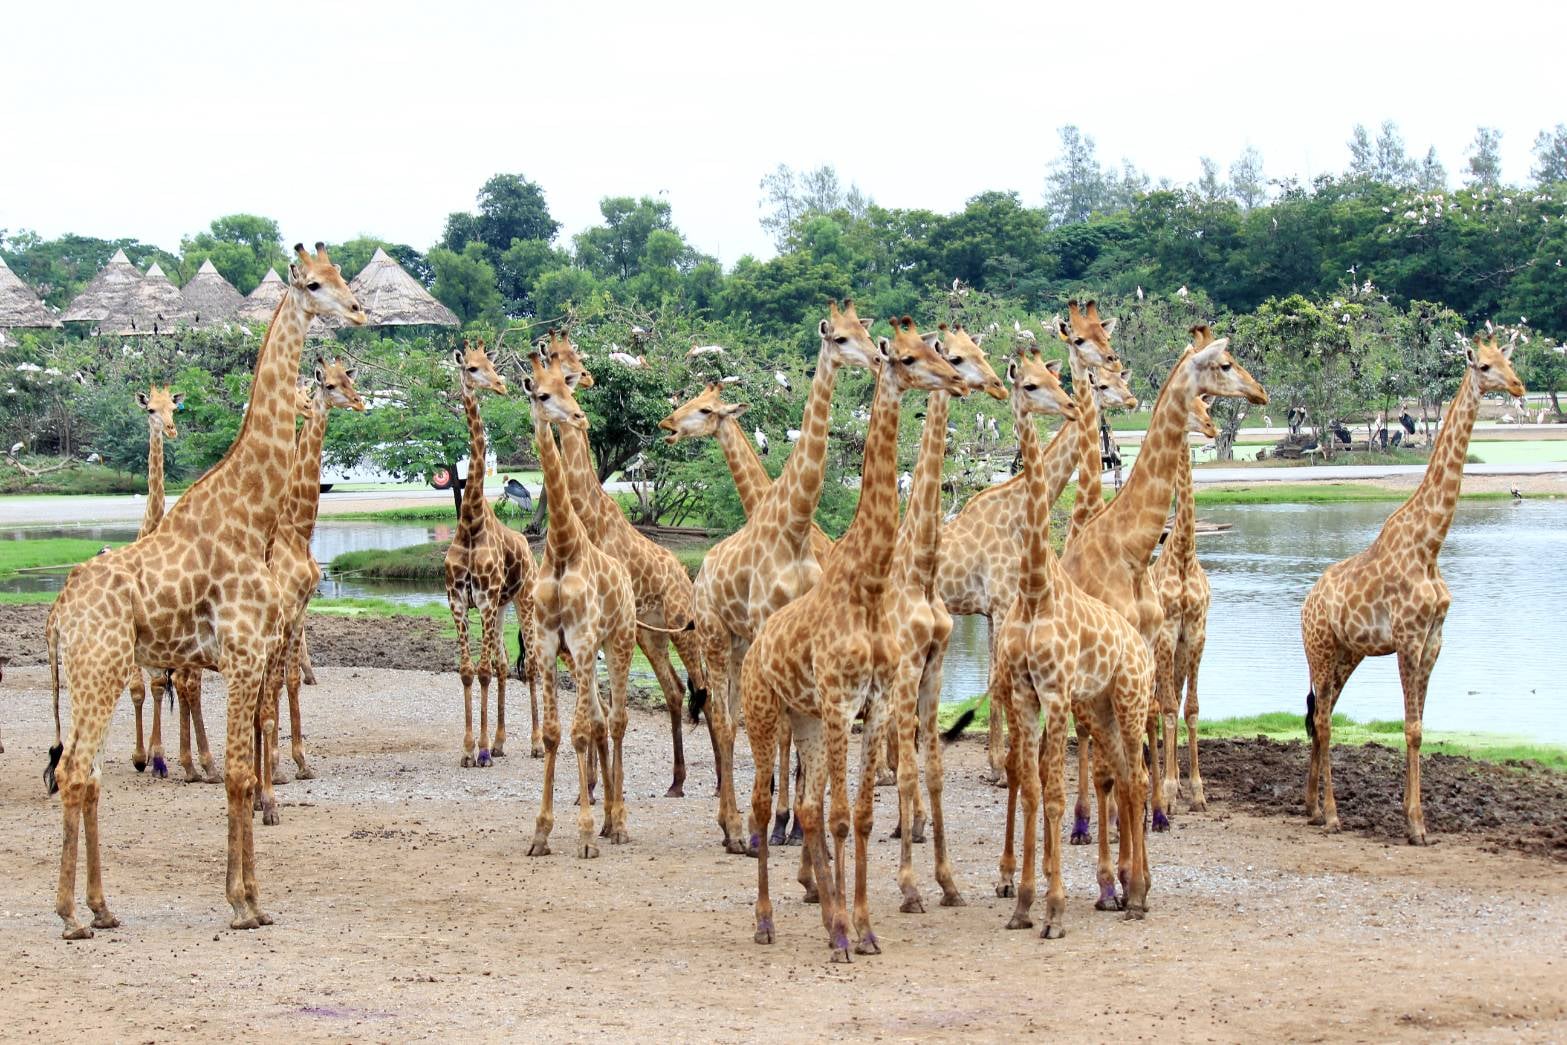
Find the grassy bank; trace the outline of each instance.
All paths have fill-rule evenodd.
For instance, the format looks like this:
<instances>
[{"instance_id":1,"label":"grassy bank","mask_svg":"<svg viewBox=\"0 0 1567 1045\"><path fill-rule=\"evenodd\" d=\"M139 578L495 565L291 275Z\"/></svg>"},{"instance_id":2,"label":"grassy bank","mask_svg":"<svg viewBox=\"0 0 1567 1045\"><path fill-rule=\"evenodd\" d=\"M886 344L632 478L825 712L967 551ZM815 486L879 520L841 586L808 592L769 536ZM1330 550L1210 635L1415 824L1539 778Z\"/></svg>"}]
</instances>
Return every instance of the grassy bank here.
<instances>
[{"instance_id":1,"label":"grassy bank","mask_svg":"<svg viewBox=\"0 0 1567 1045\"><path fill-rule=\"evenodd\" d=\"M415 580L444 578L444 561L450 542L434 542L395 549L373 549L344 553L334 558L329 565L333 575L370 580ZM708 549L709 545L693 545L670 550L690 575L694 576Z\"/></svg>"},{"instance_id":2,"label":"grassy bank","mask_svg":"<svg viewBox=\"0 0 1567 1045\"><path fill-rule=\"evenodd\" d=\"M1405 501L1412 495L1414 489L1401 489L1364 484L1332 482L1316 483L1268 483L1255 486L1234 486L1206 489L1199 486L1195 492L1196 503L1200 506L1291 503L1318 504L1375 501ZM1512 494L1502 491L1465 492L1460 496L1467 501L1497 501L1511 499Z\"/></svg>"},{"instance_id":3,"label":"grassy bank","mask_svg":"<svg viewBox=\"0 0 1567 1045\"><path fill-rule=\"evenodd\" d=\"M0 474L0 494L89 495L127 494L145 494L147 490L146 475L121 472L99 464L76 463L67 468L32 477L10 469ZM34 468L47 468L59 463L53 458L25 458L23 463Z\"/></svg>"},{"instance_id":4,"label":"grassy bank","mask_svg":"<svg viewBox=\"0 0 1567 1045\"><path fill-rule=\"evenodd\" d=\"M1531 743L1526 739L1499 734L1459 731L1437 731L1424 730L1421 754L1444 754L1461 756L1492 763L1531 763L1558 772L1567 772L1567 746ZM1199 722L1199 737L1205 739L1268 737L1276 741L1306 740L1303 712L1277 712ZM1403 722L1388 720L1357 722L1342 714L1333 715L1333 744L1350 746L1372 743L1400 750L1404 747ZM963 712L972 707L976 713L966 733L985 733L989 727L989 700L984 695L965 702L943 705L937 717L942 728L948 727Z\"/></svg>"},{"instance_id":5,"label":"grassy bank","mask_svg":"<svg viewBox=\"0 0 1567 1045\"><path fill-rule=\"evenodd\" d=\"M49 539L7 541L0 544L0 576L12 574L20 570L55 567L63 568L77 564L97 554L104 545L102 541L78 538L47 538Z\"/></svg>"}]
</instances>

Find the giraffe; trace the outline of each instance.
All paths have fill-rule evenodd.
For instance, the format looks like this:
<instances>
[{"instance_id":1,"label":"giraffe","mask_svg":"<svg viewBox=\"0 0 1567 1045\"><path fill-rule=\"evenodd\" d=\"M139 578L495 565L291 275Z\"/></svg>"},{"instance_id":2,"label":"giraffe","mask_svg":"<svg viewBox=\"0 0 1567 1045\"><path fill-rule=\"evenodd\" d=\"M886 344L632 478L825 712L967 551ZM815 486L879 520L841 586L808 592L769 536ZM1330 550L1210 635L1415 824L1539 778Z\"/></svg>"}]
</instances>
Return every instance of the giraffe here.
<instances>
[{"instance_id":1,"label":"giraffe","mask_svg":"<svg viewBox=\"0 0 1567 1045\"><path fill-rule=\"evenodd\" d=\"M940 595L952 615L980 615L987 619L990 663L994 663L995 634L1014 598L1023 546L1027 488L1022 474L978 493L943 530L938 576ZM1044 468L1052 505L1059 498L1079 461L1078 427L1079 422L1062 426L1046 448ZM1083 379L1100 408L1136 409L1137 403L1120 370L1096 369L1093 381ZM1002 744L1002 715L991 714L987 749L988 780L1004 782L1004 754ZM1095 351L1086 343L1082 347L1068 342L1069 355ZM1086 371L1092 364L1087 360L1107 358L1096 353L1074 365Z\"/></svg>"},{"instance_id":2,"label":"giraffe","mask_svg":"<svg viewBox=\"0 0 1567 1045\"><path fill-rule=\"evenodd\" d=\"M1302 635L1311 677L1305 720L1312 747L1306 785L1308 822L1335 833L1340 829L1331 777L1331 715L1346 682L1363 657L1397 654L1405 708L1406 772L1404 802L1407 841L1412 845L1426 845L1426 830L1420 799L1419 754L1428 681L1442 645L1442 628L1451 599L1436 560L1452 522L1460 490L1465 456L1482 395L1498 391L1516 398L1526 393L1510 362L1514 347L1477 334L1467 348L1464 378L1440 426L1422 482L1411 497L1391 515L1369 548L1326 569L1308 594L1301 609Z\"/></svg>"},{"instance_id":3,"label":"giraffe","mask_svg":"<svg viewBox=\"0 0 1567 1045\"><path fill-rule=\"evenodd\" d=\"M660 683L670 720L673 754L673 780L664 797L683 797L686 774L681 717L684 690L670 661L669 646L672 640L686 669L692 702L698 706L706 702L705 681L696 633L683 627L692 620L693 584L686 570L672 552L654 543L632 525L598 479L586 431L569 424L561 428L561 443L574 514L581 520L593 545L620 562L628 572L635 599L636 619L675 629L672 635L663 630L638 630L637 641ZM575 390L593 388L593 379L567 335L552 335L545 348L551 358L558 359L569 386Z\"/></svg>"},{"instance_id":4,"label":"giraffe","mask_svg":"<svg viewBox=\"0 0 1567 1045\"><path fill-rule=\"evenodd\" d=\"M817 888L833 961L849 962L848 917L845 900L845 844L850 828L847 777L847 748L852 718L863 705L866 709L864 756L854 812L855 852L854 921L858 954L878 954L880 949L870 923L867 895L867 845L872 824L875 767L885 741L888 706L885 697L896 659L884 613L898 521L896 480L899 403L908 390L966 394L968 387L938 350L939 335L919 336L906 315L894 324L894 338L878 340L879 371L866 441L860 497L854 518L816 586L769 615L743 662L741 686L748 739L758 768L752 789L751 842L758 855L758 896L755 909L755 942L769 945L774 939L773 910L768 890L766 821L772 805L769 782L762 768L773 756L778 716L788 714L802 761L803 779L798 788L797 814L805 834L800 881ZM821 805L830 778L832 799L831 828L835 843L836 881L829 869Z\"/></svg>"},{"instance_id":5,"label":"giraffe","mask_svg":"<svg viewBox=\"0 0 1567 1045\"><path fill-rule=\"evenodd\" d=\"M1080 308L1077 300L1069 300L1067 321L1057 321L1057 335L1075 349L1069 355L1076 401L1081 415L1078 426L1079 452L1077 491L1066 539L1069 543L1079 530L1103 508L1100 420L1095 398L1086 388L1095 381L1096 371L1123 372L1124 367L1109 342L1118 321L1113 317L1101 319L1095 301L1090 300Z\"/></svg>"},{"instance_id":6,"label":"giraffe","mask_svg":"<svg viewBox=\"0 0 1567 1045\"><path fill-rule=\"evenodd\" d=\"M627 721L627 692L630 661L636 640L635 595L626 565L594 546L573 505L567 473L550 424L585 428L589 422L574 398L558 360L534 356L531 376L523 381L529 396L550 518L534 591L536 657L549 677L544 703L543 740L546 752L541 806L528 856L549 855L548 841L553 825L554 774L561 733L558 712L557 658L565 656L577 686L571 737L579 774L577 857L597 858L589 784L589 748L594 748L605 775L604 834L614 845L628 842L623 790L622 743ZM606 732L605 712L598 693L597 658L602 650L608 670L611 699Z\"/></svg>"},{"instance_id":7,"label":"giraffe","mask_svg":"<svg viewBox=\"0 0 1567 1045\"><path fill-rule=\"evenodd\" d=\"M1010 362L1011 402L1029 488L1027 535L1018 592L999 633L992 692L1006 707L1010 726L1008 824L996 893L1013 895L1013 824L1020 791L1022 799L1024 854L1016 907L1007 928L1029 928L1035 890L1036 820L1043 790L1043 848L1048 881L1042 938L1053 939L1064 935L1065 892L1061 872L1061 818L1065 808L1065 755L1068 711L1099 741L1099 757L1095 767L1103 795L1113 787L1121 814L1118 872L1125 894L1117 899L1106 834L1101 832L1099 871L1100 905L1123 908L1130 919L1145 915L1150 879L1141 811L1148 778L1140 746L1152 698L1153 668L1150 652L1128 620L1072 583L1051 548L1042 451L1030 415L1036 412L1062 412L1070 419L1077 411L1056 380L1057 363L1045 363L1035 351Z\"/></svg>"},{"instance_id":8,"label":"giraffe","mask_svg":"<svg viewBox=\"0 0 1567 1045\"><path fill-rule=\"evenodd\" d=\"M534 655L532 595L537 568L526 537L502 523L483 494L487 442L478 401L480 389L506 396L507 382L495 369L482 340L453 351L461 400L470 440L469 478L463 489L457 528L445 558L445 587L449 606L458 634L458 668L463 686L465 715L462 768L489 767L493 757L504 756L505 724L506 650L502 633L502 618L507 605L516 605L524 672L529 684L532 718L531 755L539 758L545 753L541 739L537 689L542 666ZM468 611L477 610L481 616L481 642L477 664L470 658ZM493 745L489 733L489 685L493 676L496 686L496 726ZM473 684L476 676L479 684L480 729L476 746L473 728Z\"/></svg>"},{"instance_id":9,"label":"giraffe","mask_svg":"<svg viewBox=\"0 0 1567 1045\"><path fill-rule=\"evenodd\" d=\"M1060 563L1081 590L1099 599L1131 622L1152 652L1164 613L1157 594L1146 573L1168 517L1180 461L1189 457L1187 434L1193 400L1200 395L1243 397L1256 404L1267 404L1267 392L1228 352L1228 339L1218 339L1199 348L1188 345L1173 369L1153 407L1148 429L1128 480L1114 500L1067 543ZM1076 844L1088 842L1087 795L1079 792L1071 840ZM1169 823L1161 788L1152 788L1154 831L1168 830ZM1107 796L1099 791L1101 825L1105 820ZM1154 720L1148 722L1150 750L1155 749Z\"/></svg>"},{"instance_id":10,"label":"giraffe","mask_svg":"<svg viewBox=\"0 0 1567 1045\"><path fill-rule=\"evenodd\" d=\"M320 242L313 257L297 243L290 278L258 354L249 403L237 437L224 458L188 489L152 535L83 563L66 580L47 631L52 687L57 698L62 664L71 695L71 726L61 745L51 750L46 783L61 791L64 829L56 908L68 939L81 939L118 924L104 897L98 841L99 753L117 699L135 665L218 669L225 679L228 701L225 776L228 820L226 894L233 910L232 929L253 929L272 921L259 905L251 811L254 776L253 722L268 655L281 630L284 605L265 563L266 548L286 497L294 441L293 396L306 326L316 316L338 317L360 327L366 315ZM75 893L78 834L85 823L88 903L94 915L91 928L76 920Z\"/></svg>"},{"instance_id":11,"label":"giraffe","mask_svg":"<svg viewBox=\"0 0 1567 1045\"><path fill-rule=\"evenodd\" d=\"M1178 795L1177 718L1184 690L1192 811L1207 809L1200 771L1196 728L1199 710L1197 678L1206 638L1206 620L1212 596L1206 573L1196 555L1196 520L1191 458L1189 452L1178 457L1175 490L1175 516L1162 550L1150 570L1150 580L1158 595L1164 615L1155 645L1155 703L1163 723L1163 773L1164 805L1173 811ZM1204 396L1192 399L1189 427L1211 440L1218 435ZM1200 348L1214 340L1210 329L1202 325L1192 328L1193 345Z\"/></svg>"},{"instance_id":12,"label":"giraffe","mask_svg":"<svg viewBox=\"0 0 1567 1045\"><path fill-rule=\"evenodd\" d=\"M744 526L714 546L707 554L695 582L695 612L712 698L706 704L719 773L719 822L727 852L743 855L749 852L740 822L732 776L735 718L739 705L739 673L745 653L768 616L814 586L823 569L811 552L809 537L824 478L831 397L838 369L845 365L873 369L880 354L868 331L871 320L861 318L851 299L841 305L831 300L827 317L819 322L820 350L801 425L802 433L780 475Z\"/></svg>"},{"instance_id":13,"label":"giraffe","mask_svg":"<svg viewBox=\"0 0 1567 1045\"><path fill-rule=\"evenodd\" d=\"M345 368L338 360L315 359L313 382L299 385L306 398L305 421L298 434L290 488L268 554L268 564L285 601L282 641L271 656L260 702L260 758L256 766L264 826L280 823L273 787L278 780L278 711L281 691L286 684L289 705L292 757L297 766L296 779L312 779L315 774L305 758L300 709L301 661L307 607L320 582L321 572L310 546L319 510L321 455L330 409L364 410L366 406L354 387L355 369Z\"/></svg>"},{"instance_id":14,"label":"giraffe","mask_svg":"<svg viewBox=\"0 0 1567 1045\"><path fill-rule=\"evenodd\" d=\"M953 623L935 586L941 542L941 481L946 448L950 392L937 390L930 393L909 500L897 533L888 585L883 599L884 625L894 660L889 686L895 736L891 746L899 796L900 865L898 875L904 913L922 913L924 909L913 871L912 842L923 839L924 811L919 802L917 736L924 738L926 783L934 838L934 868L944 906L962 906L965 902L956 886L948 854L941 801L943 791L941 742L935 729L943 662ZM1004 401L1006 392L977 340L960 325L939 324L938 350L969 391L978 391Z\"/></svg>"}]
</instances>

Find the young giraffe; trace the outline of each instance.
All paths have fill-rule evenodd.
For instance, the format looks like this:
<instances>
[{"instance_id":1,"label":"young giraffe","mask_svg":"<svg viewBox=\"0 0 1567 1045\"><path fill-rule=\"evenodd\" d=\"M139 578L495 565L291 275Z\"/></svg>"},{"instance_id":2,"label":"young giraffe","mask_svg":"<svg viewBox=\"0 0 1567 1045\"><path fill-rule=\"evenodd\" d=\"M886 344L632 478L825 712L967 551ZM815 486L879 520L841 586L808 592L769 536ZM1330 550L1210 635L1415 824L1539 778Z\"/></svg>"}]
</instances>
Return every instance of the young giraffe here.
<instances>
[{"instance_id":1,"label":"young giraffe","mask_svg":"<svg viewBox=\"0 0 1567 1045\"><path fill-rule=\"evenodd\" d=\"M355 371L334 360L316 359L313 384L300 385L309 398L304 423L297 437L292 481L267 560L286 604L282 640L270 659L266 681L260 702L262 758L257 767L264 826L280 823L272 786L279 781L278 722L281 691L286 684L289 705L292 757L297 766L296 779L309 779L315 776L304 755L300 702L301 664L305 620L309 602L320 582L321 572L310 546L319 510L322 445L331 409L365 410L365 405L354 386Z\"/></svg>"},{"instance_id":2,"label":"young giraffe","mask_svg":"<svg viewBox=\"0 0 1567 1045\"><path fill-rule=\"evenodd\" d=\"M829 302L829 316L819 323L820 350L801 426L802 433L782 472L746 525L708 551L696 581L696 616L712 698L707 705L719 777L719 820L727 852L743 855L748 852L736 802L732 771L740 667L747 650L769 615L811 589L823 570L811 551L810 536L824 478L832 392L840 365L875 368L878 351L852 301ZM770 759L757 764L757 774L765 776Z\"/></svg>"},{"instance_id":3,"label":"young giraffe","mask_svg":"<svg viewBox=\"0 0 1567 1045\"><path fill-rule=\"evenodd\" d=\"M1346 682L1363 657L1397 654L1405 707L1406 771L1404 802L1407 841L1413 846L1427 843L1421 802L1419 754L1428 681L1442 645L1442 628L1451 599L1436 560L1452 522L1460 490L1465 456L1482 395L1496 391L1520 398L1526 390L1511 366L1512 347L1478 335L1466 350L1466 373L1441 425L1422 482L1410 499L1389 517L1375 541L1362 552L1327 568L1308 594L1301 611L1303 641L1312 678L1305 721L1313 744L1306 785L1308 822L1334 832L1340 829L1331 777L1331 715Z\"/></svg>"},{"instance_id":4,"label":"young giraffe","mask_svg":"<svg viewBox=\"0 0 1567 1045\"><path fill-rule=\"evenodd\" d=\"M627 568L634 593L637 619L660 626L661 630L638 630L637 641L659 681L670 720L673 754L673 780L664 797L683 797L686 774L681 718L684 690L670 660L669 647L672 640L686 670L692 704L702 706L707 698L700 648L695 632L685 627L691 621L694 590L689 574L672 552L654 543L635 528L599 481L585 430L567 424L561 428L561 442L574 512L581 520L592 544L622 563ZM568 335L551 332L547 348L550 357L557 360L572 390L592 388L594 382Z\"/></svg>"},{"instance_id":5,"label":"young giraffe","mask_svg":"<svg viewBox=\"0 0 1567 1045\"><path fill-rule=\"evenodd\" d=\"M1043 847L1048 880L1043 938L1064 936L1065 893L1061 872L1061 820L1065 807L1065 754L1068 711L1099 741L1097 773L1105 790L1114 787L1122 824L1118 870L1128 919L1145 914L1150 878L1141 812L1148 779L1140 745L1152 698L1152 659L1144 642L1126 619L1077 587L1063 570L1049 543L1049 513L1038 434L1028 416L1037 412L1077 413L1056 380L1057 363L1045 363L1035 351L1008 364L1012 407L1029 487L1027 541L1018 593L998 636L993 695L1006 707L1010 726L1008 823L997 894L1013 894L1013 825L1019 790L1022 796L1024 857L1016 907L1007 928L1028 928L1035 889L1036 819L1043 789ZM1115 899L1115 878L1109 867L1108 842L1102 831L1099 868L1100 906ZM1041 713L1045 719L1043 742L1039 734Z\"/></svg>"},{"instance_id":6,"label":"young giraffe","mask_svg":"<svg viewBox=\"0 0 1567 1045\"><path fill-rule=\"evenodd\" d=\"M1154 406L1145 438L1130 476L1118 495L1067 544L1060 563L1079 588L1104 602L1130 621L1152 651L1164 615L1156 592L1148 577L1148 566L1168 519L1180 459L1189 457L1187 433L1193 400L1200 395L1244 397L1256 404L1267 404L1267 393L1227 352L1228 339L1218 339L1199 349L1189 345L1171 372ZM1152 789L1154 831L1169 829L1161 787ZM1073 841L1087 840L1086 796L1079 794ZM1101 787L1098 798L1102 826L1107 812L1107 796ZM1155 749L1154 718L1148 721L1150 749Z\"/></svg>"},{"instance_id":7,"label":"young giraffe","mask_svg":"<svg viewBox=\"0 0 1567 1045\"><path fill-rule=\"evenodd\" d=\"M465 730L461 767L490 767L493 757L504 756L506 667L507 657L502 627L506 606L516 605L524 677L528 680L532 716L531 755L543 756L537 690L542 666L534 655L532 595L537 568L526 537L502 523L483 494L487 443L478 401L480 389L506 396L507 384L495 369L481 339L475 346L467 342L453 353L464 414L470 437L469 478L463 489L457 528L444 561L447 600L458 634L458 667L464 692ZM468 611L477 610L481 616L481 641L477 666L470 656ZM496 685L496 726L493 746L488 732L489 688L492 677ZM473 684L476 676L479 684L480 730L476 748L473 726Z\"/></svg>"},{"instance_id":8,"label":"young giraffe","mask_svg":"<svg viewBox=\"0 0 1567 1045\"><path fill-rule=\"evenodd\" d=\"M930 393L909 499L897 535L887 590L883 598L885 624L895 661L889 686L895 732L891 746L899 796L900 884L903 913L924 912L913 869L912 842L923 841L924 810L919 800L918 739L924 739L926 783L934 835L934 872L943 894L942 906L960 906L965 903L956 885L947 851L942 804L942 743L935 726L944 659L953 624L936 588L936 572L941 549L941 479L946 450L950 393L939 390ZM1000 401L1007 394L978 342L959 325L940 324L938 350L969 391L981 391Z\"/></svg>"},{"instance_id":9,"label":"young giraffe","mask_svg":"<svg viewBox=\"0 0 1567 1045\"><path fill-rule=\"evenodd\" d=\"M98 841L99 753L117 699L135 665L219 669L229 694L225 772L228 820L227 898L233 909L232 929L251 929L272 921L260 908L252 825L254 774L253 722L268 655L280 632L285 608L265 562L266 548L286 496L294 432L294 393L305 329L314 316L338 317L362 326L366 316L321 243L314 259L297 244L289 282L258 354L249 403L239 433L225 457L187 491L152 535L83 563L70 576L57 600L47 636L52 686L57 700L62 663L71 695L72 722L62 745L52 751L46 782L61 791L64 830L56 909L69 940L93 935L74 915L78 833L85 822L88 902L96 929L117 926L104 897Z\"/></svg>"},{"instance_id":10,"label":"young giraffe","mask_svg":"<svg viewBox=\"0 0 1567 1045\"><path fill-rule=\"evenodd\" d=\"M867 891L867 845L872 824L876 764L884 746L888 712L886 695L899 654L887 629L885 601L894 552L898 507L896 484L899 405L904 392L915 389L965 395L968 387L938 351L938 335L919 336L907 315L894 324L894 339L877 342L881 361L866 441L859 503L851 527L836 547L817 586L771 614L743 662L741 684L748 739L758 768L771 758L779 715L789 716L803 767L796 812L805 834L800 881L817 889L834 962L849 962L844 845L850 829L847 753L852 718L861 707L866 708L864 755L853 817L856 862L854 894L855 951L866 955L880 952L869 918ZM750 841L759 856L755 941L774 942L773 910L768 890L767 816L771 806L769 782L760 767L753 782ZM821 805L830 779L832 796L831 827L835 842L836 881L829 867Z\"/></svg>"},{"instance_id":11,"label":"young giraffe","mask_svg":"<svg viewBox=\"0 0 1567 1045\"><path fill-rule=\"evenodd\" d=\"M1079 462L1076 496L1066 538L1067 543L1092 518L1103 510L1102 461L1100 438L1100 416L1094 398L1087 390L1100 371L1124 374L1124 367L1109 342L1118 321L1114 318L1101 319L1095 301L1090 300L1080 308L1076 299L1068 302L1068 321L1057 323L1058 336L1072 347L1070 358L1076 403L1081 414L1078 427Z\"/></svg>"},{"instance_id":12,"label":"young giraffe","mask_svg":"<svg viewBox=\"0 0 1567 1045\"><path fill-rule=\"evenodd\" d=\"M604 835L614 844L628 843L623 788L622 743L627 721L628 675L638 624L630 575L623 563L594 546L573 506L565 469L550 424L586 428L588 422L573 396L558 359L534 358L532 375L523 382L529 396L550 518L534 591L536 655L548 676L544 705L543 737L545 756L542 802L528 856L549 855L548 841L553 825L553 785L560 738L557 659L565 656L577 687L571 737L579 774L577 857L594 858L600 854L594 843L589 770L590 746L594 749L605 776ZM610 701L607 739L605 714L598 692L597 657L602 650L609 673ZM609 752L608 738L613 738L613 755Z\"/></svg>"}]
</instances>

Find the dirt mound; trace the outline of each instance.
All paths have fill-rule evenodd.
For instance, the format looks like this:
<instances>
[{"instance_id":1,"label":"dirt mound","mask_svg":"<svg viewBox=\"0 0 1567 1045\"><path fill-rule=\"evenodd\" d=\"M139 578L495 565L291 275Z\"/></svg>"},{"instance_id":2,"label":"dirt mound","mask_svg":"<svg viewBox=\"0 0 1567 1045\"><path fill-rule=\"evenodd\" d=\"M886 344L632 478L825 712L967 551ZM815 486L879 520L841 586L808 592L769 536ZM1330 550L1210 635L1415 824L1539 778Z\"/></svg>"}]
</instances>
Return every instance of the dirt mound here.
<instances>
[{"instance_id":1,"label":"dirt mound","mask_svg":"<svg viewBox=\"0 0 1567 1045\"><path fill-rule=\"evenodd\" d=\"M1422 800L1428 831L1434 843L1449 835L1481 836L1483 848L1506 848L1567 862L1567 776L1525 764L1496 765L1448 755L1430 754L1422 757ZM1260 736L1249 739L1203 741L1200 758L1208 796L1238 803L1249 810L1304 819L1304 783L1310 746L1300 741L1281 742ZM1333 782L1340 819L1345 829L1402 842L1405 828L1403 809L1404 752L1370 744L1333 749Z\"/></svg>"}]
</instances>

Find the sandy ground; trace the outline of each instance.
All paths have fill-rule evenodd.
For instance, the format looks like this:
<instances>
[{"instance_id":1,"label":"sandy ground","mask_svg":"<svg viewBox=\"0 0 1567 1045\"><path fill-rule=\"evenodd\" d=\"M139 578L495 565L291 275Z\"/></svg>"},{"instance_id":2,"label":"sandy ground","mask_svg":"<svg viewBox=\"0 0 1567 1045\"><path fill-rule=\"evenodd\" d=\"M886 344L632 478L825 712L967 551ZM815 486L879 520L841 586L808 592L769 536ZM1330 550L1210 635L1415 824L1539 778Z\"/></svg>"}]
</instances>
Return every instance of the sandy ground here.
<instances>
[{"instance_id":1,"label":"sandy ground","mask_svg":"<svg viewBox=\"0 0 1567 1045\"><path fill-rule=\"evenodd\" d=\"M0 801L0 1006L6 1039L170 1040L235 1034L361 1040L635 1037L675 1040L978 1037L1041 1031L1077 1039L1259 1040L1552 1039L1567 1037L1567 878L1559 861L1495 851L1438 831L1435 845L1421 850L1353 833L1327 837L1291 818L1243 813L1226 785L1210 778L1210 813L1178 815L1173 832L1152 838L1153 911L1140 923L1093 911L1092 850L1068 848L1069 934L1060 942L1002 929L1013 903L992 894L1005 794L979 781L982 746L965 740L948 750L947 808L964 908L935 907L928 845L915 848L929 914L898 914L892 791L879 791L871 873L873 918L885 953L831 966L816 908L802 904L793 876L798 849L773 854L778 944L763 948L751 942L755 863L718 847L706 733L688 732L689 798L664 800L669 760L667 719L634 712L627 743L630 843L585 862L570 857L575 762L563 758L554 856L523 856L537 808L543 763L525 757L526 706L513 702L511 755L489 770L459 770L460 692L451 675L328 666L308 694L307 732L318 779L279 786L284 824L255 830L263 901L278 923L257 932L230 932L222 888L224 830L222 789L139 776L129 765L130 707L121 705L103 765L104 854L109 901L124 925L85 943L63 943L53 908L60 811L39 782L44 750L52 738L44 669L34 666L7 671ZM221 683L209 681L211 728L221 737ZM739 778L747 787L752 774L742 739Z\"/></svg>"}]
</instances>

